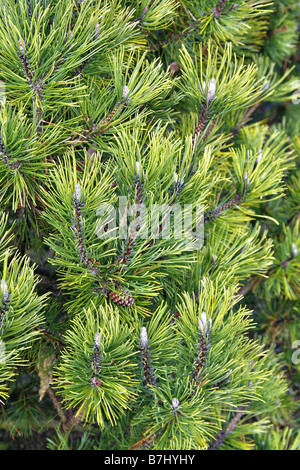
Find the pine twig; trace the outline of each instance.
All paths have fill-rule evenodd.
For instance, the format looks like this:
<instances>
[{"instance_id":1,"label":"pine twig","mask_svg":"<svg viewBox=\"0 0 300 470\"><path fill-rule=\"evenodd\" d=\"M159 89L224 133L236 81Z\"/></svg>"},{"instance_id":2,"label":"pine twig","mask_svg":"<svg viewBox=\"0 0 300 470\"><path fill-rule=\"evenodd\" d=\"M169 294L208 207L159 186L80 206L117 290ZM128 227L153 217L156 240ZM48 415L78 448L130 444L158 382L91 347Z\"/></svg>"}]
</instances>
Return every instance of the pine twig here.
<instances>
[{"instance_id":1,"label":"pine twig","mask_svg":"<svg viewBox=\"0 0 300 470\"><path fill-rule=\"evenodd\" d=\"M63 424L63 425L66 423L67 419L59 402L55 394L50 385L48 386L47 392Z\"/></svg>"},{"instance_id":2,"label":"pine twig","mask_svg":"<svg viewBox=\"0 0 300 470\"><path fill-rule=\"evenodd\" d=\"M208 448L208 450L215 450L220 447L226 438L235 428L240 420L244 415L244 411L246 408L245 406L241 406L240 408L239 406L239 411L235 413L235 414L228 424L225 430L220 430L217 437L212 444Z\"/></svg>"},{"instance_id":3,"label":"pine twig","mask_svg":"<svg viewBox=\"0 0 300 470\"><path fill-rule=\"evenodd\" d=\"M243 200L243 196L240 194L236 194L234 198L227 202L217 207L212 211L210 211L206 214L204 218L204 222L205 224L210 222L211 220L215 220L221 213L235 205L239 203Z\"/></svg>"}]
</instances>

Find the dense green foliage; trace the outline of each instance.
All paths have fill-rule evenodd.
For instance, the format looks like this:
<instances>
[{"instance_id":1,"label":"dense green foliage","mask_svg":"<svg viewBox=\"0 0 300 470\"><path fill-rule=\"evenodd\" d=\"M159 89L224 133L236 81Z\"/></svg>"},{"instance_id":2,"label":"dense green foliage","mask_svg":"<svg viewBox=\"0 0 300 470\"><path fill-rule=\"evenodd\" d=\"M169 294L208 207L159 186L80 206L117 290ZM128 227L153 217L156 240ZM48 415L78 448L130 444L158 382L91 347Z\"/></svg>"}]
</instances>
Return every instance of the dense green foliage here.
<instances>
[{"instance_id":1,"label":"dense green foliage","mask_svg":"<svg viewBox=\"0 0 300 470\"><path fill-rule=\"evenodd\" d=\"M18 436L25 441L36 433L46 436L43 448L113 450L296 449L300 448L299 414L300 348L299 307L300 280L300 149L299 8L296 0L195 0L144 0L128 2L121 0L0 0L0 266L1 273L0 312L0 429L13 439Z\"/></svg>"}]
</instances>

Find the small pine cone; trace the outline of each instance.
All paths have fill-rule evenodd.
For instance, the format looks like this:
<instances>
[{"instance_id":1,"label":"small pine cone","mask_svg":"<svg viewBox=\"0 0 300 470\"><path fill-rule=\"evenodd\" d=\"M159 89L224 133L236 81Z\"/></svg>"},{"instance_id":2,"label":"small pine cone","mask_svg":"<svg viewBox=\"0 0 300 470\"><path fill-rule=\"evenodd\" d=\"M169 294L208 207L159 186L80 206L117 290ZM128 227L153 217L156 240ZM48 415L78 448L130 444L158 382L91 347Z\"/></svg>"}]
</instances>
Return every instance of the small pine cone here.
<instances>
[{"instance_id":1,"label":"small pine cone","mask_svg":"<svg viewBox=\"0 0 300 470\"><path fill-rule=\"evenodd\" d=\"M180 66L177 62L173 61L175 62L170 63L169 68L170 72L175 73L179 72L180 70Z\"/></svg>"},{"instance_id":2,"label":"small pine cone","mask_svg":"<svg viewBox=\"0 0 300 470\"><path fill-rule=\"evenodd\" d=\"M91 383L91 387L96 388L100 388L102 384L102 381L98 379L98 378L94 376L93 378L92 376Z\"/></svg>"},{"instance_id":3,"label":"small pine cone","mask_svg":"<svg viewBox=\"0 0 300 470\"><path fill-rule=\"evenodd\" d=\"M118 305L125 306L133 305L134 303L134 298L133 298L128 290L121 288L118 293L116 292L111 291L109 294L109 296L114 303Z\"/></svg>"}]
</instances>

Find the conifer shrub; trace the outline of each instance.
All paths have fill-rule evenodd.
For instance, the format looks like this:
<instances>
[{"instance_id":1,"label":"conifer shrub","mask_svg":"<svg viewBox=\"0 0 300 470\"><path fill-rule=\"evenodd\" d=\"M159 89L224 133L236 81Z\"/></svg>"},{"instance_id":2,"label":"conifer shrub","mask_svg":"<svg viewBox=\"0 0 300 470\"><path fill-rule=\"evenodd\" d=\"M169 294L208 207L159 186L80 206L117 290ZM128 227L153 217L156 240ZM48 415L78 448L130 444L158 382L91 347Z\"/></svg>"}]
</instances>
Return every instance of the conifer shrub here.
<instances>
[{"instance_id":1,"label":"conifer shrub","mask_svg":"<svg viewBox=\"0 0 300 470\"><path fill-rule=\"evenodd\" d=\"M300 208L299 163L300 150L299 7L295 0L196 0L142 0L129 2L122 0L0 0L0 405L1 448L9 450L16 439L29 446L40 435L40 448L55 450L268 450L299 449L299 377Z\"/></svg>"}]
</instances>

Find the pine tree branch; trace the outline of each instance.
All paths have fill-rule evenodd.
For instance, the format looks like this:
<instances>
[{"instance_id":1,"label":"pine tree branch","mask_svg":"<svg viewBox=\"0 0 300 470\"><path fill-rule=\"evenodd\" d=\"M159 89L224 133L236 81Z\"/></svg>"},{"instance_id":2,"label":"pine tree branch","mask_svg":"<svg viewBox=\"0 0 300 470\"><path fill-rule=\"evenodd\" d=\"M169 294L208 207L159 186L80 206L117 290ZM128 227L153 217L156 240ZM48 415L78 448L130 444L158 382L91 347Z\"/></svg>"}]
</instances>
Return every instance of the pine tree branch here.
<instances>
[{"instance_id":1,"label":"pine tree branch","mask_svg":"<svg viewBox=\"0 0 300 470\"><path fill-rule=\"evenodd\" d=\"M68 410L65 414L61 406L61 405L52 389L49 384L49 386L47 390L47 392L53 404L62 423L64 433L65 433L69 432L71 428L77 426L80 422L84 413L85 409L84 405L78 414L77 412L72 410Z\"/></svg>"},{"instance_id":2,"label":"pine tree branch","mask_svg":"<svg viewBox=\"0 0 300 470\"><path fill-rule=\"evenodd\" d=\"M205 224L210 222L214 220L223 212L243 201L244 196L240 194L236 194L234 198L227 202L217 207L212 211L209 211L204 217L204 222Z\"/></svg>"},{"instance_id":3,"label":"pine tree branch","mask_svg":"<svg viewBox=\"0 0 300 470\"><path fill-rule=\"evenodd\" d=\"M14 170L18 170L21 166L21 164L18 160L14 162L12 162L8 153L4 146L3 141L2 143L1 133L0 136L0 155L3 163L7 165L10 169Z\"/></svg>"},{"instance_id":4,"label":"pine tree branch","mask_svg":"<svg viewBox=\"0 0 300 470\"><path fill-rule=\"evenodd\" d=\"M77 242L76 240L77 247L81 257L80 261L87 266L90 264L88 254L85 247L84 241L84 237L82 223L82 209L84 205L84 201L80 201L81 194L80 196L80 187L78 183L76 186L75 195L73 195L73 205L75 213L75 217L72 218L72 227L76 235Z\"/></svg>"},{"instance_id":5,"label":"pine tree branch","mask_svg":"<svg viewBox=\"0 0 300 470\"><path fill-rule=\"evenodd\" d=\"M244 116L241 120L239 124L230 131L233 137L237 135L240 131L246 124L252 115L260 105L260 102L258 102L247 110L246 114Z\"/></svg>"},{"instance_id":6,"label":"pine tree branch","mask_svg":"<svg viewBox=\"0 0 300 470\"><path fill-rule=\"evenodd\" d=\"M81 421L85 410L85 406L83 406L80 411L79 413L75 411L71 411L73 412L68 416L66 421L63 425L64 432L66 433L70 431L73 428L77 426L78 426Z\"/></svg>"},{"instance_id":7,"label":"pine tree branch","mask_svg":"<svg viewBox=\"0 0 300 470\"><path fill-rule=\"evenodd\" d=\"M130 233L125 247L123 256L116 261L119 262L123 265L126 265L130 260L131 255L132 257L136 237L139 230L140 230L140 226L141 208L143 203L144 187L144 179L141 180L140 169L138 166L138 175L134 181L134 185L136 192L136 198L137 210L135 216L135 224Z\"/></svg>"},{"instance_id":8,"label":"pine tree branch","mask_svg":"<svg viewBox=\"0 0 300 470\"><path fill-rule=\"evenodd\" d=\"M169 37L162 41L154 43L149 45L150 50L157 50L163 47L168 45L173 42L177 42L184 39L191 33L199 28L203 23L205 19L211 16L214 18L218 18L222 15L226 13L225 8L227 0L219 0L217 6L207 13L203 13L201 18L198 20L193 17L193 21L182 31L178 33L175 32L169 35ZM237 8L239 6L235 3L230 10L231 11Z\"/></svg>"},{"instance_id":9,"label":"pine tree branch","mask_svg":"<svg viewBox=\"0 0 300 470\"><path fill-rule=\"evenodd\" d=\"M2 303L2 307L0 307L0 328L2 328L2 325L3 317L9 308L9 304L10 294L9 294L6 281L4 279L1 281L1 285Z\"/></svg>"},{"instance_id":10,"label":"pine tree branch","mask_svg":"<svg viewBox=\"0 0 300 470\"><path fill-rule=\"evenodd\" d=\"M146 383L146 387L150 386L154 386L156 383L156 379L153 368L151 364L151 350L147 334L147 331L145 327L142 327L140 335L140 343L139 347L140 351L140 362L144 378Z\"/></svg>"},{"instance_id":11,"label":"pine tree branch","mask_svg":"<svg viewBox=\"0 0 300 470\"><path fill-rule=\"evenodd\" d=\"M244 412L246 408L246 406L241 406L230 421L225 429L220 431L217 437L214 441L208 448L208 450L215 450L219 448L230 433L234 431L235 428L245 413Z\"/></svg>"},{"instance_id":12,"label":"pine tree branch","mask_svg":"<svg viewBox=\"0 0 300 470\"><path fill-rule=\"evenodd\" d=\"M142 22L148 10L151 5L152 2L150 0L149 5L149 6L146 5L142 12L134 21L134 23L136 23L138 25Z\"/></svg>"},{"instance_id":13,"label":"pine tree branch","mask_svg":"<svg viewBox=\"0 0 300 470\"><path fill-rule=\"evenodd\" d=\"M55 394L50 385L48 386L47 392L63 424L64 425L67 421L67 419L59 402Z\"/></svg>"},{"instance_id":14,"label":"pine tree branch","mask_svg":"<svg viewBox=\"0 0 300 470\"><path fill-rule=\"evenodd\" d=\"M40 130L41 130L40 125L42 120L43 112L41 105L43 101L43 86L44 84L41 78L34 81L33 77L33 73L31 70L27 53L26 46L24 40L19 40L19 49L18 54L22 64L25 75L28 81L30 87L34 93L33 102L33 109L36 113L36 129L39 134Z\"/></svg>"},{"instance_id":15,"label":"pine tree branch","mask_svg":"<svg viewBox=\"0 0 300 470\"><path fill-rule=\"evenodd\" d=\"M256 283L256 280L250 278L245 285L240 288L237 293L237 297L241 297L239 296L245 297L245 296L248 292L252 290L252 289Z\"/></svg>"},{"instance_id":16,"label":"pine tree branch","mask_svg":"<svg viewBox=\"0 0 300 470\"><path fill-rule=\"evenodd\" d=\"M129 101L129 97L127 98L129 91L126 85L123 88L123 93L122 97L112 111L101 121L97 124L93 124L90 128L86 130L82 130L81 134L77 133L70 141L70 145L71 144L75 146L80 145L84 143L88 143L92 139L98 135L104 134L110 127L110 123L113 118L117 112L121 110L127 105Z\"/></svg>"},{"instance_id":17,"label":"pine tree branch","mask_svg":"<svg viewBox=\"0 0 300 470\"><path fill-rule=\"evenodd\" d=\"M203 373L206 363L206 359L210 346L210 334L212 326L212 322L211 318L208 320L205 312L202 312L200 318L199 326L198 330L199 338L199 343L198 343L196 356L194 360L193 368L189 383L194 390L192 390L191 395L192 396L195 394L196 388L202 385L205 381L203 383Z\"/></svg>"},{"instance_id":18,"label":"pine tree branch","mask_svg":"<svg viewBox=\"0 0 300 470\"><path fill-rule=\"evenodd\" d=\"M206 103L203 103L202 109L200 114L198 123L196 128L192 137L192 141L193 145L194 145L196 137L202 132L205 126L209 119L209 112Z\"/></svg>"}]
</instances>

